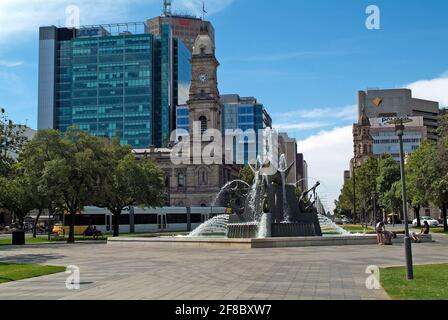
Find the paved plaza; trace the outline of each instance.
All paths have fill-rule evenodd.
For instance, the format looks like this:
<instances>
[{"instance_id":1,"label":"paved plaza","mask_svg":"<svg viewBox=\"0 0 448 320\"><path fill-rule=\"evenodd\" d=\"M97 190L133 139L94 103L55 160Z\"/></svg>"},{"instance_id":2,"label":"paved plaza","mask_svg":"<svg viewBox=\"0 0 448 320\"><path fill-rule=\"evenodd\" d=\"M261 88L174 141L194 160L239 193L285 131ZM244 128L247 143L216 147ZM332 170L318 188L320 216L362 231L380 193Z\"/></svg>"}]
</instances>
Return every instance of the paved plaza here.
<instances>
[{"instance_id":1,"label":"paved plaza","mask_svg":"<svg viewBox=\"0 0 448 320\"><path fill-rule=\"evenodd\" d=\"M15 282L0 284L0 299L114 299L215 300L254 299L258 300L337 299L389 299L384 290L368 290L365 284L367 276L366 267L372 265L385 266L404 265L404 250L402 244L390 247L364 246L320 247L240 250L216 250L193 248L180 249L159 245L132 244L78 244L70 246L65 244L27 246L23 247L0 247L0 262L31 263L66 266L75 265L81 269L81 287L79 291L70 291L65 288L65 280L68 275L63 273ZM448 263L448 237L440 235L433 236L436 242L414 245L414 260L417 264L440 263Z\"/></svg>"}]
</instances>

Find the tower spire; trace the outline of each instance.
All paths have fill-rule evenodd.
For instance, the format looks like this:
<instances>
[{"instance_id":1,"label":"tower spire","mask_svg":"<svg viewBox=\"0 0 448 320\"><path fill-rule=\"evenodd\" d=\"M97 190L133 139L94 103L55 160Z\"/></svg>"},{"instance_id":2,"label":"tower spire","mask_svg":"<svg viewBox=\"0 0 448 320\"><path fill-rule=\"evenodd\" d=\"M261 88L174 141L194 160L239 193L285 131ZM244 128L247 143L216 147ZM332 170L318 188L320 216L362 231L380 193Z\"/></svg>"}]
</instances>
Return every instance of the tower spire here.
<instances>
[{"instance_id":1,"label":"tower spire","mask_svg":"<svg viewBox=\"0 0 448 320\"><path fill-rule=\"evenodd\" d=\"M164 8L163 11L164 16L170 16L171 14L171 0L164 0L163 5Z\"/></svg>"},{"instance_id":2,"label":"tower spire","mask_svg":"<svg viewBox=\"0 0 448 320\"><path fill-rule=\"evenodd\" d=\"M205 3L205 0L203 0L202 16L202 18L203 22L205 19L205 14L207 14Z\"/></svg>"}]
</instances>

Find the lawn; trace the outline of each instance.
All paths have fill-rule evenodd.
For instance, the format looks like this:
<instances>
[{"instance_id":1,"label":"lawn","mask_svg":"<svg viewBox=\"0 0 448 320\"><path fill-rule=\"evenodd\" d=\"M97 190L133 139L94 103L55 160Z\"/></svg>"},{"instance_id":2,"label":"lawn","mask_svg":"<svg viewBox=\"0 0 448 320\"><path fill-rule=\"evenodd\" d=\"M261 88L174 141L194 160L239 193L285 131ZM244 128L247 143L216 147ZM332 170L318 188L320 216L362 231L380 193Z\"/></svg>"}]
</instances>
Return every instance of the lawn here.
<instances>
[{"instance_id":1,"label":"lawn","mask_svg":"<svg viewBox=\"0 0 448 320\"><path fill-rule=\"evenodd\" d=\"M445 285L448 283L448 264L443 264L439 265L435 265L415 266L414 271L415 280L409 282L406 278L406 272L404 267L384 268L381 269L381 282L382 286L392 299L397 300L448 300L448 286Z\"/></svg>"},{"instance_id":2,"label":"lawn","mask_svg":"<svg viewBox=\"0 0 448 320\"><path fill-rule=\"evenodd\" d=\"M357 234L355 233L364 233L365 229L360 225L346 225L342 226L342 228L351 233ZM374 228L370 227L368 227L367 232L367 234L375 234L375 232Z\"/></svg>"},{"instance_id":3,"label":"lawn","mask_svg":"<svg viewBox=\"0 0 448 320\"><path fill-rule=\"evenodd\" d=\"M0 283L3 283L42 276L57 273L63 272L67 269L65 267L51 266L47 266L31 264L16 264L0 263Z\"/></svg>"},{"instance_id":4,"label":"lawn","mask_svg":"<svg viewBox=\"0 0 448 320\"><path fill-rule=\"evenodd\" d=\"M48 242L48 238L47 237L43 238L44 237L32 238L28 238L27 236L26 240L26 244L35 244ZM5 238L0 238L0 246L3 245L11 245L12 243L12 236L9 236Z\"/></svg>"}]
</instances>

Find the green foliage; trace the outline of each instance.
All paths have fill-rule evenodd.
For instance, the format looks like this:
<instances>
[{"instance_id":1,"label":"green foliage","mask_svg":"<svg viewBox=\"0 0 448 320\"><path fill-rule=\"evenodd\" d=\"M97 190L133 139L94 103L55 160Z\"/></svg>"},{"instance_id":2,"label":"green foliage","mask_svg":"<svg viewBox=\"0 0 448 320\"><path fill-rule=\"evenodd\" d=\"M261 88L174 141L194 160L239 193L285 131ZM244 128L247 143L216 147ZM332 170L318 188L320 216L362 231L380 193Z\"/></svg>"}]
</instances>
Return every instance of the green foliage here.
<instances>
[{"instance_id":1,"label":"green foliage","mask_svg":"<svg viewBox=\"0 0 448 320\"><path fill-rule=\"evenodd\" d=\"M350 179L345 182L341 191L338 201L336 201L336 212L339 216L343 215L352 216L353 204L353 177L350 178ZM359 209L360 205L360 199L361 198L357 197L357 206Z\"/></svg>"},{"instance_id":2,"label":"green foliage","mask_svg":"<svg viewBox=\"0 0 448 320\"><path fill-rule=\"evenodd\" d=\"M12 212L15 217L18 221L20 226L23 227L24 218L30 211L34 209L34 205L32 193L31 184L27 176L17 169L13 171L15 176L6 178L0 176L0 206Z\"/></svg>"},{"instance_id":3,"label":"green foliage","mask_svg":"<svg viewBox=\"0 0 448 320\"><path fill-rule=\"evenodd\" d=\"M372 157L367 160L365 164L356 170L356 187L357 195L360 199L361 205L364 208L366 208L371 198L375 193L377 189L377 179L379 175L378 166L378 160Z\"/></svg>"},{"instance_id":4,"label":"green foliage","mask_svg":"<svg viewBox=\"0 0 448 320\"><path fill-rule=\"evenodd\" d=\"M254 183L254 179L255 179L254 173L248 164L240 170L239 175L239 179L251 185Z\"/></svg>"},{"instance_id":5,"label":"green foliage","mask_svg":"<svg viewBox=\"0 0 448 320\"><path fill-rule=\"evenodd\" d=\"M107 208L110 212L114 214L114 236L119 236L119 216L123 210L127 209L133 206L155 207L164 205L166 200L164 188L164 172L156 166L154 162L149 159L136 160L129 147L120 145L118 140L114 140L108 147L109 160L107 173L103 178L100 189L98 191L94 203L97 207Z\"/></svg>"},{"instance_id":6,"label":"green foliage","mask_svg":"<svg viewBox=\"0 0 448 320\"><path fill-rule=\"evenodd\" d=\"M101 183L108 172L108 153L104 139L92 136L85 132L72 128L67 131L63 138L55 141L53 155L50 161L46 161L42 174L41 187L46 189L56 202L61 204L61 209L69 215L69 221L70 229L68 242L73 243L75 239L74 236L74 216L82 210L84 206L91 204L94 196L101 187Z\"/></svg>"},{"instance_id":7,"label":"green foliage","mask_svg":"<svg viewBox=\"0 0 448 320\"><path fill-rule=\"evenodd\" d=\"M5 108L0 107L0 175L5 176L10 172L12 165L15 161L13 157L14 154L18 154L24 144L27 140L25 136L23 135L24 131L24 127L19 125L14 125L12 121L7 117Z\"/></svg>"},{"instance_id":8,"label":"green foliage","mask_svg":"<svg viewBox=\"0 0 448 320\"><path fill-rule=\"evenodd\" d=\"M382 155L378 161L378 175L376 179L376 185L377 183L376 191L378 198L380 206L382 206L396 212L400 210L401 192L401 187L400 178L401 180L400 165L389 155ZM397 195L397 190L399 191Z\"/></svg>"},{"instance_id":9,"label":"green foliage","mask_svg":"<svg viewBox=\"0 0 448 320\"><path fill-rule=\"evenodd\" d=\"M368 210L371 206L371 201L372 197L376 196L380 205L393 210L397 210L396 186L393 187L396 182L400 180L400 171L399 164L389 155L382 155L379 159L373 158L368 159L361 167L355 170L356 198L356 208ZM345 182L339 198L336 204L336 214L351 216L353 209L353 176Z\"/></svg>"}]
</instances>

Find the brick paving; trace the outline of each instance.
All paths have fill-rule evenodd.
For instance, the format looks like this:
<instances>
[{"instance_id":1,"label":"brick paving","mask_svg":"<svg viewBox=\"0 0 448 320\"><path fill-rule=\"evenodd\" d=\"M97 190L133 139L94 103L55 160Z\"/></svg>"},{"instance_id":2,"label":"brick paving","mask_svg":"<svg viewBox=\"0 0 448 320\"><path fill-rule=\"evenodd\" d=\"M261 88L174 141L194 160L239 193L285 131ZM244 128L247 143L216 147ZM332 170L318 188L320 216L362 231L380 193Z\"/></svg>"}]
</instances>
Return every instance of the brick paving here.
<instances>
[{"instance_id":1,"label":"brick paving","mask_svg":"<svg viewBox=\"0 0 448 320\"><path fill-rule=\"evenodd\" d=\"M79 291L70 291L65 288L65 280L68 275L63 273L8 283L0 284L0 299L126 299L197 300L299 300L332 299L336 300L389 299L384 290L367 290L365 283L367 277L366 268L371 265L385 266L404 265L404 250L402 244L390 247L362 246L321 247L241 250L217 250L194 248L179 249L156 244L152 245L128 244L115 244L37 245L22 247L0 247L0 262L31 263L66 266L75 265L81 269L81 287ZM437 242L414 245L414 260L416 264L437 263L448 263L448 237L442 235L433 237Z\"/></svg>"}]
</instances>

